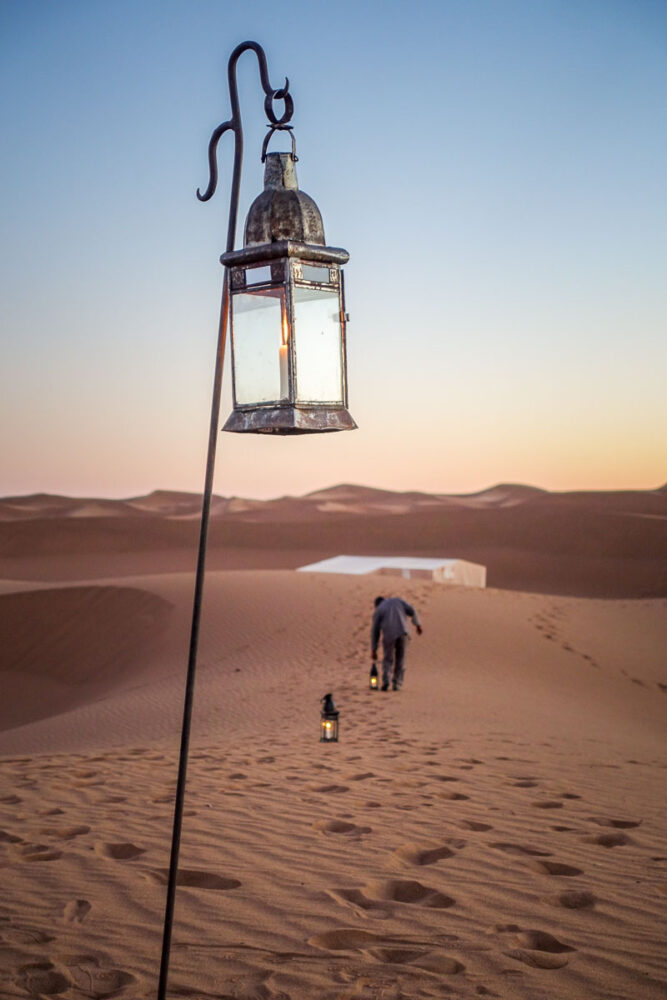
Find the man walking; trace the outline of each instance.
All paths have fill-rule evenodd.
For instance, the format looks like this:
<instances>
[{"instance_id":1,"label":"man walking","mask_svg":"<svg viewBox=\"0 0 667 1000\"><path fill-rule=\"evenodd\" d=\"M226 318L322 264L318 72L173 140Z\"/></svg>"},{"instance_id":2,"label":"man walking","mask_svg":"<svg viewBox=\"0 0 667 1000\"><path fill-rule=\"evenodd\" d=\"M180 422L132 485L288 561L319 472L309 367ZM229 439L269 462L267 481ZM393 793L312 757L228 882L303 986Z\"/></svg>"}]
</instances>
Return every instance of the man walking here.
<instances>
[{"instance_id":1,"label":"man walking","mask_svg":"<svg viewBox=\"0 0 667 1000\"><path fill-rule=\"evenodd\" d=\"M411 618L418 634L422 635L422 628L415 610L410 604L397 597L385 598L380 596L375 599L375 611L373 616L371 632L371 648L373 661L377 660L377 649L381 632L383 637L382 691L388 691L391 681L393 690L399 690L402 684L405 670L405 646L409 636L407 617Z\"/></svg>"}]
</instances>

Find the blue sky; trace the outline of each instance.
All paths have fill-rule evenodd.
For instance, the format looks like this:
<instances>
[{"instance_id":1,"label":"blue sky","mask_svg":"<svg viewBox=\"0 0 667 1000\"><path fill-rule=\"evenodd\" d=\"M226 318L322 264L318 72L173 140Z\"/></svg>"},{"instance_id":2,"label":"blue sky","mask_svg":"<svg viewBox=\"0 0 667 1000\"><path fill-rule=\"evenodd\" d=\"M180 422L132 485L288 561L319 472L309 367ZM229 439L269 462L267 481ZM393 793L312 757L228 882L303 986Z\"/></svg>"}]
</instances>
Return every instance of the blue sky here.
<instances>
[{"instance_id":1,"label":"blue sky","mask_svg":"<svg viewBox=\"0 0 667 1000\"><path fill-rule=\"evenodd\" d=\"M3 133L0 298L4 385L0 405L1 495L41 491L125 497L158 487L199 491L202 486L228 205L232 137L220 144L220 188L211 203L198 204L194 191L207 183L206 149L211 130L229 115L226 64L234 45L249 37L264 45L274 86L290 77L300 183L322 210L328 243L347 248L350 408L360 428L352 433L285 439L222 435L214 489L219 493L266 497L352 481L389 488L465 492L509 479L556 489L651 487L666 481L667 158L667 6L661 2L504 2L446 2L235 3L206 0L4 1L0 9L0 118ZM262 184L263 97L253 55L246 54L238 67L246 149L240 223ZM227 368L222 421L231 406Z\"/></svg>"}]
</instances>

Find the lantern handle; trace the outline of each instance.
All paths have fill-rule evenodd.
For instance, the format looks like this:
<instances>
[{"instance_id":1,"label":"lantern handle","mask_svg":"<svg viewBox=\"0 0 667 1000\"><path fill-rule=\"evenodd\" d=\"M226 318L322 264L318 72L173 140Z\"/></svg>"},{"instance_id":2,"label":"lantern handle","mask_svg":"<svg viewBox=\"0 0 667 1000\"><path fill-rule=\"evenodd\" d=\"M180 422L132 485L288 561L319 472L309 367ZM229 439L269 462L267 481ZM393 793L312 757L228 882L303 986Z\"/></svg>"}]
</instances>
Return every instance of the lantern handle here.
<instances>
[{"instance_id":1,"label":"lantern handle","mask_svg":"<svg viewBox=\"0 0 667 1000\"><path fill-rule=\"evenodd\" d=\"M265 95L264 106L265 112L270 124L269 139L273 131L288 129L288 124L292 117L294 109L293 99L289 92L289 81L286 76L284 87L277 89L272 88L269 78L266 56L261 45L253 41L246 41L239 44L231 54L228 64L228 82L232 113L231 118L217 127L211 135L208 148L209 182L203 194L197 188L197 198L201 201L208 201L215 193L218 178L217 155L218 142L225 132L233 130L235 138L235 146L226 252L234 250L243 152L243 133L236 73L236 69L239 58L246 51L251 50L255 52L259 66L260 81ZM278 118L272 104L276 100L282 100L284 104L283 114ZM293 157L296 157L293 137Z\"/></svg>"},{"instance_id":2,"label":"lantern handle","mask_svg":"<svg viewBox=\"0 0 667 1000\"><path fill-rule=\"evenodd\" d=\"M270 140L276 131L288 131L290 135L292 148L290 156L293 162L298 162L298 157L296 153L296 144L293 132L293 126L289 125L278 124L266 126L270 129L265 138L262 147L261 160L262 164L266 161L267 151Z\"/></svg>"}]
</instances>

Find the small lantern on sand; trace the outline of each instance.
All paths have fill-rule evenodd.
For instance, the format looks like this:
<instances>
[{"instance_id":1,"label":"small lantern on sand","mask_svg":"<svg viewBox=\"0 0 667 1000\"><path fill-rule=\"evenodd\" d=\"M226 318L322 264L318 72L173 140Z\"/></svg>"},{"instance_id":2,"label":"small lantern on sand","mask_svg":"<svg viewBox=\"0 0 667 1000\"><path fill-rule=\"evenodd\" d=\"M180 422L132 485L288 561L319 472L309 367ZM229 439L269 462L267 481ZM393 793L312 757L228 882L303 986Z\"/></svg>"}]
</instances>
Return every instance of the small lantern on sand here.
<instances>
[{"instance_id":1,"label":"small lantern on sand","mask_svg":"<svg viewBox=\"0 0 667 1000\"><path fill-rule=\"evenodd\" d=\"M332 694L328 693L322 699L322 704L320 730L320 742L338 742L339 722L338 724L339 713L335 706Z\"/></svg>"},{"instance_id":2,"label":"small lantern on sand","mask_svg":"<svg viewBox=\"0 0 667 1000\"><path fill-rule=\"evenodd\" d=\"M371 690L378 690L379 686L379 679L377 667L374 662L371 667L369 681L369 686Z\"/></svg>"}]
</instances>

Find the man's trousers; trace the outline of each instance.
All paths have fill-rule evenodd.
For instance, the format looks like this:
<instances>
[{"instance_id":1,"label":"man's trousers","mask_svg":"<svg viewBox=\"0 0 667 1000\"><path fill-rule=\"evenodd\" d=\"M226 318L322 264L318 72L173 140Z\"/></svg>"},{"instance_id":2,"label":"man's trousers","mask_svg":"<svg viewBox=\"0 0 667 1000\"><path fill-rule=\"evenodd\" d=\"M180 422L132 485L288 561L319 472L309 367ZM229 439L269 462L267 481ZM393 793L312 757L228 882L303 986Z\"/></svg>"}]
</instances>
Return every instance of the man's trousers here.
<instances>
[{"instance_id":1,"label":"man's trousers","mask_svg":"<svg viewBox=\"0 0 667 1000\"><path fill-rule=\"evenodd\" d=\"M383 686L389 686L393 681L393 687L397 689L401 687L403 680L405 669L405 655L407 636L403 635L396 639L388 641L383 637L383 649L384 653L382 667L382 672ZM393 679L392 676L392 667L393 669Z\"/></svg>"}]
</instances>

